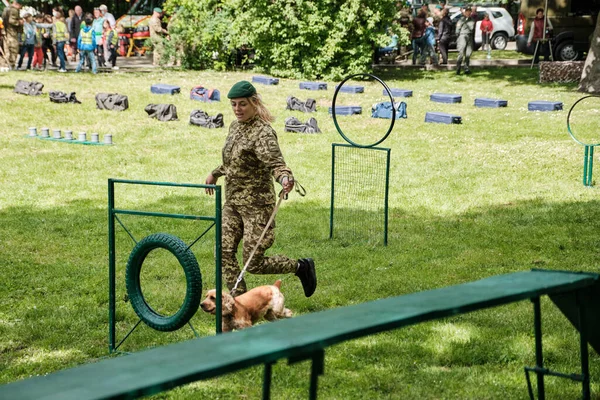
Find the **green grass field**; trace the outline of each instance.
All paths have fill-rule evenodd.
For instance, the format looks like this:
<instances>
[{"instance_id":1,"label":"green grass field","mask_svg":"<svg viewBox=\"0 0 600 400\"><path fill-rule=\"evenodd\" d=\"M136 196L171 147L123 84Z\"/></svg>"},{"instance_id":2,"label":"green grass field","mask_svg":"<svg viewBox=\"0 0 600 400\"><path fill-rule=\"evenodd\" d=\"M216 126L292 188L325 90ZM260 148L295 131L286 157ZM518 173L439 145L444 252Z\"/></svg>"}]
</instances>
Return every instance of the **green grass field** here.
<instances>
[{"instance_id":1,"label":"green grass field","mask_svg":"<svg viewBox=\"0 0 600 400\"><path fill-rule=\"evenodd\" d=\"M343 143L328 113L336 82L326 91L300 91L296 80L282 80L278 86L256 86L277 118L274 125L287 162L309 194L304 198L292 194L277 216L277 238L271 252L316 259L320 287L312 298L305 299L299 281L294 276L282 276L287 307L301 314L460 283L503 273L538 268L598 272L600 209L597 189L582 186L583 148L569 137L566 124L568 109L582 96L573 85L538 85L536 69L476 69L469 78L449 72L383 70L378 73L392 87L414 90L414 96L406 99L408 119L399 121L382 147L391 147L389 246L383 247L379 236L328 239L331 174L331 143ZM220 89L223 100L234 82L252 77L252 73L159 71L147 73L71 74L20 72L0 75L1 128L0 133L0 384L91 362L108 356L108 292L107 179L112 178L203 184L206 174L218 165L227 129L206 130L189 124L190 111L200 108L212 115L223 112L227 128L233 117L227 101L207 104L189 100L189 90L196 85ZM533 311L528 301L363 338L327 350L324 375L319 382L319 397L327 399L525 399L527 394L523 365L534 365ZM215 201L198 190L117 186L117 207L166 212L211 214ZM579 335L546 297L542 302L546 366L562 372L578 372ZM261 396L262 367L175 389L153 398L194 399L200 398L253 399ZM145 290L152 304L167 312L178 309L184 284L174 258L157 250L144 265ZM374 141L389 127L389 120L370 119L370 105L385 100L377 83L363 82L365 94L338 96L338 105L362 105L363 115L337 118L344 132L362 142ZM117 336L120 341L138 320L125 296L125 264L133 245L128 235L119 226L117 236ZM274 366L272 396L276 399L306 399L311 365L305 362L289 366L284 361ZM125 216L121 217L137 240L154 232L171 232L190 242L208 226L199 222ZM293 115L306 122L310 115L285 110L287 96L317 99L320 136L283 132L284 118ZM114 146L87 146L27 138L29 127L82 131L113 135ZM128 352L194 338L188 327L173 333L157 333L142 324L120 348ZM214 288L213 242L209 236L193 247L203 273L204 289ZM572 115L582 139L595 141L598 106L586 106ZM94 95L101 91L128 95L131 108L123 113L96 110ZM578 399L581 385L551 376L546 385L548 399ZM148 118L143 108L149 103L173 103L178 107L179 122L161 122ZM12 93L16 79L40 81L45 84L43 97L28 97ZM443 111L463 116L463 125L425 124L425 111ZM565 112L527 112L530 100L562 100ZM214 335L214 318L199 312L191 321L201 335ZM592 351L590 363L593 398L600 394L600 357ZM507 109L474 108L475 97L503 98L509 101ZM80 105L50 103L48 91L76 92ZM181 85L181 95L151 95L150 84L159 82ZM462 104L441 104L428 101L432 92L462 94ZM247 276L250 287L275 281L275 276Z\"/></svg>"}]
</instances>

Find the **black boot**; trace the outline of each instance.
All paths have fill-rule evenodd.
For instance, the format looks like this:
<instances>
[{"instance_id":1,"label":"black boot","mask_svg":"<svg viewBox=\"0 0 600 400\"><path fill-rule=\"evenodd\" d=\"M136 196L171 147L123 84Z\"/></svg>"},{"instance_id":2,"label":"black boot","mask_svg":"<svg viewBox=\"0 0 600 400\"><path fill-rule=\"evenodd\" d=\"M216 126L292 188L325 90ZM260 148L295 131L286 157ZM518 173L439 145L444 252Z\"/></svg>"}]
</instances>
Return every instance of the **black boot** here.
<instances>
[{"instance_id":1,"label":"black boot","mask_svg":"<svg viewBox=\"0 0 600 400\"><path fill-rule=\"evenodd\" d=\"M317 281L315 269L314 262L311 258L305 258L303 259L299 259L298 262L297 269L295 274L301 281L304 291L306 297L310 297L315 291L317 285Z\"/></svg>"}]
</instances>

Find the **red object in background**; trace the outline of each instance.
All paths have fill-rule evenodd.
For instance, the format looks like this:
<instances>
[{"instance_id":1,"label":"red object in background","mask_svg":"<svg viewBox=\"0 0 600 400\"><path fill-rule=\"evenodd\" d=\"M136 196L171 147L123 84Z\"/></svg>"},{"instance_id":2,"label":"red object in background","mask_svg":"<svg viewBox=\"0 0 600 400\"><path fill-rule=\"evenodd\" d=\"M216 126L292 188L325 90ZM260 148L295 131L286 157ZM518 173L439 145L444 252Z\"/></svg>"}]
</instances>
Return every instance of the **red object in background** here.
<instances>
[{"instance_id":1,"label":"red object in background","mask_svg":"<svg viewBox=\"0 0 600 400\"><path fill-rule=\"evenodd\" d=\"M519 13L517 20L517 27L516 32L517 30L517 35L525 35L526 27L526 18L523 13Z\"/></svg>"}]
</instances>

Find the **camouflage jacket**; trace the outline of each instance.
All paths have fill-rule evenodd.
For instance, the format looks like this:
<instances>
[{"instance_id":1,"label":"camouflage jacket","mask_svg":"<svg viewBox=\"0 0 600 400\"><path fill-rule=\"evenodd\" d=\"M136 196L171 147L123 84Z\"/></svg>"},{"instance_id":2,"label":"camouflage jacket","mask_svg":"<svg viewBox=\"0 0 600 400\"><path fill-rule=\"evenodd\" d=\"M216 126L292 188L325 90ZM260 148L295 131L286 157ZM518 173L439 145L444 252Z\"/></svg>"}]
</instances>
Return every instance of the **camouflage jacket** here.
<instances>
[{"instance_id":1,"label":"camouflage jacket","mask_svg":"<svg viewBox=\"0 0 600 400\"><path fill-rule=\"evenodd\" d=\"M19 9L12 6L5 8L5 9L2 15L3 23L5 29L6 35L16 37L18 33L23 30L19 22L20 14Z\"/></svg>"},{"instance_id":2,"label":"camouflage jacket","mask_svg":"<svg viewBox=\"0 0 600 400\"><path fill-rule=\"evenodd\" d=\"M475 25L475 21L471 18L467 18L463 15L464 16L461 16L456 25L456 34L459 36L470 36L474 34Z\"/></svg>"},{"instance_id":3,"label":"camouflage jacket","mask_svg":"<svg viewBox=\"0 0 600 400\"><path fill-rule=\"evenodd\" d=\"M278 143L276 134L273 128L266 122L256 116L248 121L242 122L235 121L230 125L229 132L222 153L223 164L211 172L215 178L225 176L225 197L228 202L237 205L259 205L275 203L275 192L272 176L278 183L284 175L293 178L292 172L286 165Z\"/></svg>"}]
</instances>

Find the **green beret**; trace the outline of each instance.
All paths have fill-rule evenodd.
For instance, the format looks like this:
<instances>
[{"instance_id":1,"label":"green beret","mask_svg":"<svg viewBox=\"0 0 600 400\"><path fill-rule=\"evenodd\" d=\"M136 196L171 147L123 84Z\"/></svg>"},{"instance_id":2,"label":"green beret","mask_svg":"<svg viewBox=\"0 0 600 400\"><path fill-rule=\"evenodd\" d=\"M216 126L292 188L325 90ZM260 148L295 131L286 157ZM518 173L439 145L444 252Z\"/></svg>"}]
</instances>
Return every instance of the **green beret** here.
<instances>
[{"instance_id":1,"label":"green beret","mask_svg":"<svg viewBox=\"0 0 600 400\"><path fill-rule=\"evenodd\" d=\"M153 9L153 12L162 13L162 9L157 7Z\"/></svg>"},{"instance_id":2,"label":"green beret","mask_svg":"<svg viewBox=\"0 0 600 400\"><path fill-rule=\"evenodd\" d=\"M227 96L229 99L238 98L243 98L250 97L256 93L256 89L250 82L246 81L240 81L233 85L229 92Z\"/></svg>"}]
</instances>

